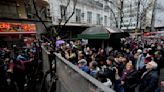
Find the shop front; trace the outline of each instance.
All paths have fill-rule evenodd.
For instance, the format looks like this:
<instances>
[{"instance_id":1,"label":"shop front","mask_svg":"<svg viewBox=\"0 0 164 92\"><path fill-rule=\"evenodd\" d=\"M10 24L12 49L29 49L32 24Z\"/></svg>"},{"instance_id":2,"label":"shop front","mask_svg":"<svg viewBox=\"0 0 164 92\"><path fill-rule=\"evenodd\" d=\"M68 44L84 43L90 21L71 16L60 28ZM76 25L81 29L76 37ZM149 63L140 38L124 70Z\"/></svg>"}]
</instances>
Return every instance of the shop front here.
<instances>
[{"instance_id":1,"label":"shop front","mask_svg":"<svg viewBox=\"0 0 164 92\"><path fill-rule=\"evenodd\" d=\"M32 23L22 23L6 22L0 22L0 47L5 47L3 46L12 47L14 45L16 45L20 47L21 47L28 44L28 46L32 43L32 39L33 41L36 37L36 24Z\"/></svg>"}]
</instances>

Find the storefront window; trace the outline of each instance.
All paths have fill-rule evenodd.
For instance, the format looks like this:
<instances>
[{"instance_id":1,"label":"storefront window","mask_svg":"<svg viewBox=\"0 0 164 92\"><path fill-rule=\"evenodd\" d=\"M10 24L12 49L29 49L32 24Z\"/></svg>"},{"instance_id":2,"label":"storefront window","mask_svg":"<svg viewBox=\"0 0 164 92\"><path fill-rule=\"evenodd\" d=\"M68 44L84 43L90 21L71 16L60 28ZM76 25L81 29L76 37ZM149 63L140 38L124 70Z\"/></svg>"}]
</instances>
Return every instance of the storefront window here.
<instances>
[{"instance_id":1,"label":"storefront window","mask_svg":"<svg viewBox=\"0 0 164 92\"><path fill-rule=\"evenodd\" d=\"M3 33L7 33L5 32L9 33L13 33L15 32L22 33L36 33L36 25L34 24L20 23L14 23L0 22L0 34Z\"/></svg>"}]
</instances>

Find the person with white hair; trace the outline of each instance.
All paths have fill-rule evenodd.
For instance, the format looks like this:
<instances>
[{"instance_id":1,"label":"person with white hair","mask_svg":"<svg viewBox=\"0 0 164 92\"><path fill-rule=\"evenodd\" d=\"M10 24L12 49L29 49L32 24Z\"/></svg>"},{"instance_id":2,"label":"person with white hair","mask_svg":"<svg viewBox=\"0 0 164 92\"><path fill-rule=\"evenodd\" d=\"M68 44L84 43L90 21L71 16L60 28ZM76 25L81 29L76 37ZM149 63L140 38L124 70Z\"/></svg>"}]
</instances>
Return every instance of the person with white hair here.
<instances>
[{"instance_id":1,"label":"person with white hair","mask_svg":"<svg viewBox=\"0 0 164 92\"><path fill-rule=\"evenodd\" d=\"M159 78L157 70L158 64L156 62L152 61L150 63L149 61L146 65L146 70L141 77L141 82L139 88L139 92L155 92L156 89L158 85L158 76Z\"/></svg>"}]
</instances>

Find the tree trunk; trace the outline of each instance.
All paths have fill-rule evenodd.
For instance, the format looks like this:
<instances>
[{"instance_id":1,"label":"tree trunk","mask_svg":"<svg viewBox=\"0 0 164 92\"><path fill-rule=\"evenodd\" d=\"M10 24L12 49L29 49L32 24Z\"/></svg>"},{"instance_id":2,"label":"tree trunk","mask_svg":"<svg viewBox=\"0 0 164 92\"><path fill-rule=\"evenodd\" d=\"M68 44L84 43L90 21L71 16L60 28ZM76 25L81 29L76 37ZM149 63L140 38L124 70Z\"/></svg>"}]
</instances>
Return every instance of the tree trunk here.
<instances>
[{"instance_id":1,"label":"tree trunk","mask_svg":"<svg viewBox=\"0 0 164 92\"><path fill-rule=\"evenodd\" d=\"M120 14L120 29L121 29L123 21L123 0L121 0L120 3L121 3Z\"/></svg>"},{"instance_id":2,"label":"tree trunk","mask_svg":"<svg viewBox=\"0 0 164 92\"><path fill-rule=\"evenodd\" d=\"M155 31L155 27L154 29L155 23L155 16L156 10L157 0L154 0L153 11L152 12L151 25L151 30L149 31Z\"/></svg>"},{"instance_id":3,"label":"tree trunk","mask_svg":"<svg viewBox=\"0 0 164 92\"><path fill-rule=\"evenodd\" d=\"M138 0L137 11L137 18L136 29L138 29L139 23L139 15L140 9L140 5L141 1L140 3L141 0Z\"/></svg>"}]
</instances>

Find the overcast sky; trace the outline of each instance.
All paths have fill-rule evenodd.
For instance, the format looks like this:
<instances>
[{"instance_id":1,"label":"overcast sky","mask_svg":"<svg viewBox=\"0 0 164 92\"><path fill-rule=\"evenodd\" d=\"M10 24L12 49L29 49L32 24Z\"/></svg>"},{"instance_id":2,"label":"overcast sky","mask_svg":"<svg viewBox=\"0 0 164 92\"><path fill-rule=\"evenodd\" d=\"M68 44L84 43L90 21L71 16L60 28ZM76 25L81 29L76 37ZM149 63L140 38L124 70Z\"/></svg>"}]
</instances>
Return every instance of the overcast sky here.
<instances>
[{"instance_id":1,"label":"overcast sky","mask_svg":"<svg viewBox=\"0 0 164 92\"><path fill-rule=\"evenodd\" d=\"M157 9L156 12L155 21L156 19L155 23L155 27L159 27L163 26L164 28L164 0L157 0L157 7L163 8L161 9Z\"/></svg>"}]
</instances>

